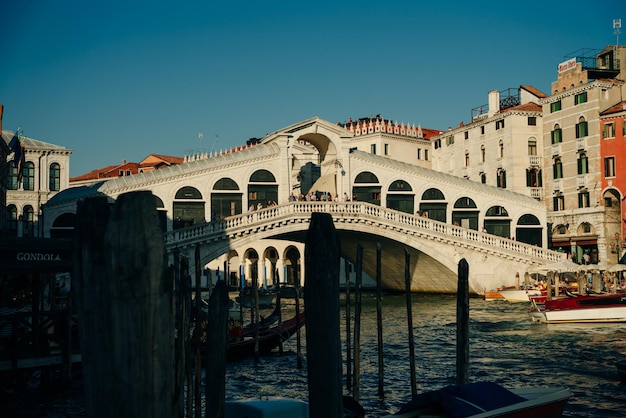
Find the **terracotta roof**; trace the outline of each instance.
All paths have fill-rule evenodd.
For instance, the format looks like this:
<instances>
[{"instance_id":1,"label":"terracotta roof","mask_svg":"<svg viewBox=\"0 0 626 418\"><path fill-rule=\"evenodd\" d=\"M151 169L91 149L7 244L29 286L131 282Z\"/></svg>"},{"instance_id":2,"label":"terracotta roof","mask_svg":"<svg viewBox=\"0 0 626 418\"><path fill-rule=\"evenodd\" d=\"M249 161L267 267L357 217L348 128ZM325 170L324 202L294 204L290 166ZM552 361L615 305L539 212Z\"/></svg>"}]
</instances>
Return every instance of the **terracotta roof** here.
<instances>
[{"instance_id":1,"label":"terracotta roof","mask_svg":"<svg viewBox=\"0 0 626 418\"><path fill-rule=\"evenodd\" d=\"M532 102L527 102L529 103L522 104L508 108L502 111L501 113L504 113L512 111L528 111L541 112L542 110L542 106Z\"/></svg>"},{"instance_id":2,"label":"terracotta roof","mask_svg":"<svg viewBox=\"0 0 626 418\"><path fill-rule=\"evenodd\" d=\"M601 116L622 112L626 111L626 100L624 100L608 108L600 113Z\"/></svg>"},{"instance_id":3,"label":"terracotta roof","mask_svg":"<svg viewBox=\"0 0 626 418\"><path fill-rule=\"evenodd\" d=\"M528 85L523 85L519 87L531 93L537 97L540 98L544 98L548 97L547 95L536 88L532 86Z\"/></svg>"}]
</instances>

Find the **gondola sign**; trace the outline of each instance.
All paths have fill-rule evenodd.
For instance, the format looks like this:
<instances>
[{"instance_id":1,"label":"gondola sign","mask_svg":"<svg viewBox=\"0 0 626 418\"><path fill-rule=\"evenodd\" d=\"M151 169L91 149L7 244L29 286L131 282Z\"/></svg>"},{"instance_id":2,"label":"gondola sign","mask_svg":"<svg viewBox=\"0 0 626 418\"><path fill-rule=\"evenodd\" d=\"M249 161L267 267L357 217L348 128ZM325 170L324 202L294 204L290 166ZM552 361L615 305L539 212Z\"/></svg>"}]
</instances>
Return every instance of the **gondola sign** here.
<instances>
[{"instance_id":1,"label":"gondola sign","mask_svg":"<svg viewBox=\"0 0 626 418\"><path fill-rule=\"evenodd\" d=\"M68 272L72 270L72 241L63 239L11 239L0 243L0 262L3 272L22 272L26 271L37 272Z\"/></svg>"}]
</instances>

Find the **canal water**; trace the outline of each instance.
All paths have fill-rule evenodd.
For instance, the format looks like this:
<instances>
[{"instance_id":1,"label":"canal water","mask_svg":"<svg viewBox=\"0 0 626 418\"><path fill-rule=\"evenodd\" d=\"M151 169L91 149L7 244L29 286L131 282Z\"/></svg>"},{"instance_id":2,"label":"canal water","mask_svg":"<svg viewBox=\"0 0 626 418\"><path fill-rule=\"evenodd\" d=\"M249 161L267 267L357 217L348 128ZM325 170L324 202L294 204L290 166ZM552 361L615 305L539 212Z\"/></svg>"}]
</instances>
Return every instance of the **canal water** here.
<instances>
[{"instance_id":1,"label":"canal water","mask_svg":"<svg viewBox=\"0 0 626 418\"><path fill-rule=\"evenodd\" d=\"M626 359L626 324L567 324L551 325L531 323L527 304L471 298L470 303L470 381L492 381L507 387L564 386L574 392L564 411L563 417L626 417L626 386L620 383L614 363ZM410 367L405 295L387 295L383 297L382 308L384 352L384 399L378 397L378 362L376 324L376 301L374 295L366 294L363 298L361 322L361 370L360 401L369 418L396 412L403 403L410 399ZM413 295L412 304L416 362L417 390L421 392L456 383L456 295ZM306 327L301 334L302 369L298 369L296 336L291 337L284 345L285 354L261 358L258 364L252 359L229 363L227 367L227 399L237 399L280 396L307 400L306 354ZM342 327L342 346L345 352L345 331ZM345 325L345 308L341 307L342 321Z\"/></svg>"}]
</instances>

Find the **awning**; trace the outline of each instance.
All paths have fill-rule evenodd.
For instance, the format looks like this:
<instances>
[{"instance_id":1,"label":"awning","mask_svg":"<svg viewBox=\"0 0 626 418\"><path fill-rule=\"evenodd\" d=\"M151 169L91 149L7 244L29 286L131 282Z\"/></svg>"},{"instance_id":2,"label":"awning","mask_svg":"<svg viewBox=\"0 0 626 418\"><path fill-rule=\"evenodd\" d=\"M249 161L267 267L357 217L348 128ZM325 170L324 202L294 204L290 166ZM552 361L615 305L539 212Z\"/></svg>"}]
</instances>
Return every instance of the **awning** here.
<instances>
[{"instance_id":1,"label":"awning","mask_svg":"<svg viewBox=\"0 0 626 418\"><path fill-rule=\"evenodd\" d=\"M337 195L336 180L336 173L332 173L320 177L312 186L309 191L316 192L328 192L332 193L333 197Z\"/></svg>"}]
</instances>

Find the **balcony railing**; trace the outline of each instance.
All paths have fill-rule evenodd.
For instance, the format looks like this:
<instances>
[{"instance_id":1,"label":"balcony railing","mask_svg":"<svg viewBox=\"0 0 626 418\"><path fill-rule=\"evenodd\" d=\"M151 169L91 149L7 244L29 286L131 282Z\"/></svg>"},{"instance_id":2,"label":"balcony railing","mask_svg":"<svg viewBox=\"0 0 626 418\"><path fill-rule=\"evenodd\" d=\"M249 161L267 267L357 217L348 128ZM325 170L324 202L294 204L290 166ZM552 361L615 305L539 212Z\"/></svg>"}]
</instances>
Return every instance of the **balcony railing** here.
<instances>
[{"instance_id":1,"label":"balcony railing","mask_svg":"<svg viewBox=\"0 0 626 418\"><path fill-rule=\"evenodd\" d=\"M542 165L542 157L537 155L530 155L529 158L529 164L530 166L534 166L541 167Z\"/></svg>"}]
</instances>

